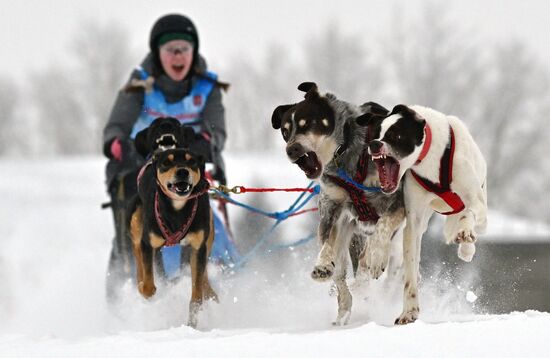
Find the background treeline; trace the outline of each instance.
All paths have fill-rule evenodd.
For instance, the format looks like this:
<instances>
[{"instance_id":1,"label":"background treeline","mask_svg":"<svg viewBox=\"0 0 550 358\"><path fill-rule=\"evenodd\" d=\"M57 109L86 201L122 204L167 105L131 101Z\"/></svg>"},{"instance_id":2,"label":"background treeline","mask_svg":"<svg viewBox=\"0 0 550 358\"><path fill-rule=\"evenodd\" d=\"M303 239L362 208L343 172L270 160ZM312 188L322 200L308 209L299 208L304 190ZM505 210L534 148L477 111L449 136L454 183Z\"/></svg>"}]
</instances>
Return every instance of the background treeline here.
<instances>
[{"instance_id":1,"label":"background treeline","mask_svg":"<svg viewBox=\"0 0 550 358\"><path fill-rule=\"evenodd\" d=\"M322 91L329 91L341 98L360 104L367 101L376 101L390 108L399 103L422 104L459 117L466 122L481 147L489 166L490 205L509 212L533 218L546 220L550 213L550 200L543 199L550 190L550 146L547 114L550 110L549 69L534 49L512 38L499 43L483 41L473 28L466 28L450 17L443 4L427 4L418 16L397 16L402 20L389 23L375 33L345 33L336 22L323 27L300 46L298 51L291 51L284 45L272 43L260 57L256 51L253 58L245 47L232 58L208 58L209 66L232 85L224 100L227 112L228 136L228 149L234 151L255 151L268 150L282 139L271 128L270 117L275 105L299 101L302 97L296 88L301 81L316 81ZM100 154L101 133L117 92L142 55L130 47L129 30L112 23L89 21L83 24L87 36L78 36L69 44L65 56L71 60L62 64L53 63L45 70L29 72L23 81L14 79L8 72L0 72L0 157Z\"/></svg>"}]
</instances>

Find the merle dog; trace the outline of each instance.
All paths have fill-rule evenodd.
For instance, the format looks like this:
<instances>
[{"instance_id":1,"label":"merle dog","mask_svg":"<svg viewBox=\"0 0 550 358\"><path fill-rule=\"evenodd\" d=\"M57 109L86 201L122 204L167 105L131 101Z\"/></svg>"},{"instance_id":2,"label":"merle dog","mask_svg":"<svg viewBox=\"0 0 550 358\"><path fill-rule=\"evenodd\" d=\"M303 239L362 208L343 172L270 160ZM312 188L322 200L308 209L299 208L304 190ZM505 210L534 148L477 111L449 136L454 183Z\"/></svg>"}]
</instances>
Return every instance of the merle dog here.
<instances>
[{"instance_id":1,"label":"merle dog","mask_svg":"<svg viewBox=\"0 0 550 358\"><path fill-rule=\"evenodd\" d=\"M351 314L352 297L346 282L346 271L351 253L352 265L357 268L357 262L374 278L378 278L388 266L391 239L403 224L405 214L401 189L389 196L379 192L364 191L361 186L380 187L380 181L368 151L369 131L356 123L356 118L363 114L384 117L388 112L385 108L371 101L359 107L338 99L332 94L320 95L316 83L304 82L297 88L305 93L305 99L298 103L278 106L272 114L272 127L280 130L285 141L288 159L299 166L308 178L320 182L321 190L319 201L320 221L318 228L318 237L322 246L311 275L314 280L323 281L333 278L338 290L338 314L334 324L342 325L347 323Z\"/></svg>"}]
</instances>

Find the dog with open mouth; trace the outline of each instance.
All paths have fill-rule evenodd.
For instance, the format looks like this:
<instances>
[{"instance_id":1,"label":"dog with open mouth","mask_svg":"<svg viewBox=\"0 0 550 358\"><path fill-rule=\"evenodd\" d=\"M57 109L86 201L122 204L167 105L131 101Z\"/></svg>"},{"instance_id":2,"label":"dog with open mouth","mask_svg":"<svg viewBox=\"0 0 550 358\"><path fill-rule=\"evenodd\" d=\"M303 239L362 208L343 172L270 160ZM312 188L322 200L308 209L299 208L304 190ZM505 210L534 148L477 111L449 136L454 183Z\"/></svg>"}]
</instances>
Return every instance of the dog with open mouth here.
<instances>
[{"instance_id":1,"label":"dog with open mouth","mask_svg":"<svg viewBox=\"0 0 550 358\"><path fill-rule=\"evenodd\" d=\"M444 227L444 233L447 243L458 243L458 256L465 261L471 261L475 252L476 235L484 233L487 225L487 170L485 161L481 152L464 123L456 117L446 115L429 108L418 106L397 105L386 117L363 115L357 119L358 124L367 126L373 130L373 137L369 144L369 150L378 171L383 193L393 195L403 182L403 189L407 213L403 241L403 256L405 275L403 313L397 318L396 323L403 324L415 321L419 314L418 285L421 239L427 228L428 222L434 211L447 215Z\"/></svg>"},{"instance_id":2,"label":"dog with open mouth","mask_svg":"<svg viewBox=\"0 0 550 358\"><path fill-rule=\"evenodd\" d=\"M138 290L143 297L149 298L155 294L156 290L154 281L153 264L155 254L162 246L189 245L191 249L190 259L192 290L189 308L188 326L197 327L199 312L204 300L210 299L218 302L217 295L210 285L207 273L208 258L214 241L213 215L208 196L209 184L205 176L205 165L204 158L187 149L186 138L190 133L173 118L156 119L151 126L136 136L136 146L139 152L153 154L141 171L138 178L138 194L130 206L129 226L136 264Z\"/></svg>"},{"instance_id":3,"label":"dog with open mouth","mask_svg":"<svg viewBox=\"0 0 550 358\"><path fill-rule=\"evenodd\" d=\"M323 281L333 278L338 292L338 313L334 325L345 325L349 320L352 304L352 297L346 282L346 272L350 256L354 269L361 266L371 278L379 278L388 266L391 240L402 225L405 216L402 192L398 190L389 196L376 191L366 191L359 186L380 187L379 177L368 153L368 145L370 131L356 123L356 118L365 112L374 115L385 116L388 112L385 108L373 102L369 102L359 107L338 99L332 94L320 94L315 83L305 82L297 87L305 93L305 99L298 103L278 106L272 114L272 127L280 130L286 143L286 154L289 160L298 165L307 178L320 182L321 190L318 203L320 215L318 238L322 246L311 275L314 280Z\"/></svg>"}]
</instances>

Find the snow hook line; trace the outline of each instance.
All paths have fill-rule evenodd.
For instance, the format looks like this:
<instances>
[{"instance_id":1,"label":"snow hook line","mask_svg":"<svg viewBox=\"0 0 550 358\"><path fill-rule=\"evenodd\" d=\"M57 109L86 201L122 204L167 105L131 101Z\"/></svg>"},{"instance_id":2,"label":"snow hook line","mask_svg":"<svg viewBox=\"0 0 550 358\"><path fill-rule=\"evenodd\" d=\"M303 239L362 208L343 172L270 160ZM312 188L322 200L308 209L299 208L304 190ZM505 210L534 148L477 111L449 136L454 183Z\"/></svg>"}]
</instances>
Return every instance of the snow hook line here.
<instances>
[{"instance_id":1,"label":"snow hook line","mask_svg":"<svg viewBox=\"0 0 550 358\"><path fill-rule=\"evenodd\" d=\"M310 200L320 192L320 185L313 186L314 182L311 182L307 188L293 188L285 189L263 188L247 188L239 186L229 189L225 186L213 187L212 190L218 195L228 202L246 209L252 212L266 216L281 221L293 216L308 212L317 210L316 208L301 210ZM302 192L298 198L287 210L279 212L268 212L235 200L228 195L228 192L240 194L246 192L269 192L272 191L298 191ZM305 194L309 192L310 194L304 199ZM240 191L242 187L245 191Z\"/></svg>"},{"instance_id":2,"label":"snow hook line","mask_svg":"<svg viewBox=\"0 0 550 358\"><path fill-rule=\"evenodd\" d=\"M218 195L228 202L244 208L250 211L276 219L276 222L267 230L262 234L251 250L232 265L230 265L230 269L235 272L239 269L255 255L259 250L269 239L279 224L290 217L307 212L317 210L316 208L301 210L315 195L319 194L320 188L319 184L314 186L312 181L307 188L298 190L302 192L290 207L286 210L279 212L268 212L234 200L229 195L218 189L214 188L212 190ZM272 245L267 248L269 252L278 249L295 247L307 243L315 237L311 235L292 243ZM310 193L306 198L305 195L309 192ZM291 191L297 191L296 188ZM257 190L260 192L265 190Z\"/></svg>"}]
</instances>

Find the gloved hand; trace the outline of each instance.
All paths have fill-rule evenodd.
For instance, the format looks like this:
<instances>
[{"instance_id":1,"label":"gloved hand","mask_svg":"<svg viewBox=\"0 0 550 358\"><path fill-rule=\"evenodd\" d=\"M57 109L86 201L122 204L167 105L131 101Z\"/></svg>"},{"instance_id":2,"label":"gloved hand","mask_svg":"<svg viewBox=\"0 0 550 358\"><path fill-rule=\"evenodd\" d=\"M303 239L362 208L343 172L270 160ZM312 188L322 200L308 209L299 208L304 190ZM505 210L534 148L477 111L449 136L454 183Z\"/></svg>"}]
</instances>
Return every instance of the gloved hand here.
<instances>
[{"instance_id":1,"label":"gloved hand","mask_svg":"<svg viewBox=\"0 0 550 358\"><path fill-rule=\"evenodd\" d=\"M122 157L123 153L122 144L119 138L115 138L111 143L110 147L110 151L111 157L117 161L122 161Z\"/></svg>"}]
</instances>

